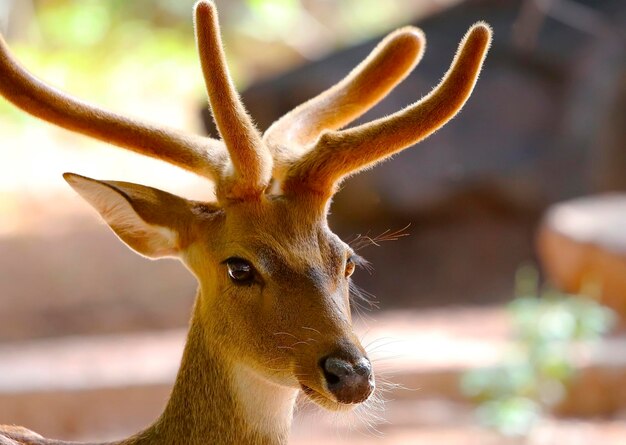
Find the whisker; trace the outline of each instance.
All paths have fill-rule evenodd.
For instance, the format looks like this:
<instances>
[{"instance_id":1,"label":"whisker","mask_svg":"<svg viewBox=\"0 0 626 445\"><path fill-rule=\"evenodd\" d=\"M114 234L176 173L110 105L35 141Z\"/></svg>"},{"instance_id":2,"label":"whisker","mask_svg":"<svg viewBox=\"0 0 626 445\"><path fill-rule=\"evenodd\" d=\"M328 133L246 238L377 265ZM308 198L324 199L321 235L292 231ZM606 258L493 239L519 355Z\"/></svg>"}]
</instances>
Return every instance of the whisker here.
<instances>
[{"instance_id":1,"label":"whisker","mask_svg":"<svg viewBox=\"0 0 626 445\"><path fill-rule=\"evenodd\" d=\"M295 335L287 332L276 332L272 335L284 335L289 336L297 340L300 340Z\"/></svg>"},{"instance_id":2,"label":"whisker","mask_svg":"<svg viewBox=\"0 0 626 445\"><path fill-rule=\"evenodd\" d=\"M411 225L411 222L404 227L398 230L392 231L389 228L378 235L373 237L369 235L369 231L364 235L358 234L348 243L356 252L372 245L379 246L381 242L395 241L403 237L409 236L410 234L406 232Z\"/></svg>"},{"instance_id":3,"label":"whisker","mask_svg":"<svg viewBox=\"0 0 626 445\"><path fill-rule=\"evenodd\" d=\"M303 326L302 329L307 330L313 331L320 335L322 335L320 331L316 329L311 327Z\"/></svg>"},{"instance_id":4,"label":"whisker","mask_svg":"<svg viewBox=\"0 0 626 445\"><path fill-rule=\"evenodd\" d=\"M373 363L380 363L381 361L399 359L397 358L401 358L405 355L401 354L396 354L398 355L386 356L380 357L376 357L370 360Z\"/></svg>"},{"instance_id":5,"label":"whisker","mask_svg":"<svg viewBox=\"0 0 626 445\"><path fill-rule=\"evenodd\" d=\"M380 337L375 339L363 347L370 353L375 352L380 348L385 346L389 346L391 344L397 343L401 343L404 341L398 338L390 337ZM375 344L383 341L387 343Z\"/></svg>"}]
</instances>

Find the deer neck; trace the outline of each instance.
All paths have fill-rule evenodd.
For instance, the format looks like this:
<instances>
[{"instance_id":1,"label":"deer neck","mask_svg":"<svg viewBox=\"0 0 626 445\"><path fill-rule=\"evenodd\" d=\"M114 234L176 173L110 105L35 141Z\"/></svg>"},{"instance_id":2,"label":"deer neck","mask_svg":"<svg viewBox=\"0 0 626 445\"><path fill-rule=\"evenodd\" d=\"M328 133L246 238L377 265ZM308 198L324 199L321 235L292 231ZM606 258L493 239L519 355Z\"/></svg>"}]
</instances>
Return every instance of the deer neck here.
<instances>
[{"instance_id":1,"label":"deer neck","mask_svg":"<svg viewBox=\"0 0 626 445\"><path fill-rule=\"evenodd\" d=\"M209 335L209 330L202 324L200 315L202 300L198 295L182 361L170 399L161 417L145 431L121 443L121 445L164 444L231 444L274 445L287 444L297 390L280 386L270 382L249 368L235 362L223 353L223 347Z\"/></svg>"}]
</instances>

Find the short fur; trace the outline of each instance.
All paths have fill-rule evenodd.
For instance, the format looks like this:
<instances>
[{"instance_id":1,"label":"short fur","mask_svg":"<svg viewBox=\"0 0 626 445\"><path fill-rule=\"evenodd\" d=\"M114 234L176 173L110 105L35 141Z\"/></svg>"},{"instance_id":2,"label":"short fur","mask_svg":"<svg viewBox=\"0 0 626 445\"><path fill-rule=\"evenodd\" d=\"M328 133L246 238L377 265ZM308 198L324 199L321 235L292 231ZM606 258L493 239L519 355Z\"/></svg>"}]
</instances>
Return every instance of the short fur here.
<instances>
[{"instance_id":1,"label":"short fur","mask_svg":"<svg viewBox=\"0 0 626 445\"><path fill-rule=\"evenodd\" d=\"M66 173L67 182L96 209L122 241L137 252L151 258L177 256L198 279L199 287L185 351L172 394L162 416L143 432L116 443L122 445L149 444L239 444L272 445L287 443L296 395L301 391L312 400L330 410L345 410L369 396L373 387L346 390L347 402L329 388L321 363L326 356L357 364L367 355L353 331L348 296L354 251L329 230L326 219L330 199L342 178L369 166L428 136L450 120L463 106L474 86L492 36L489 27L482 22L473 26L463 40L451 68L437 88L420 101L391 116L347 130L339 130L369 109L405 78L421 58L425 44L422 32L410 26L389 34L363 62L338 84L279 119L263 136L255 129L230 79L221 43L215 5L207 0L196 3L195 20L197 42L210 104L222 141L218 141L126 118L84 103L55 90L34 78L16 62L0 38L0 94L27 112L60 126L177 165L215 181L218 201L214 203L195 202L146 186L114 181L100 181ZM0 426L0 445L65 443L47 439L20 427ZM228 276L232 258L245 259L254 269L253 280L241 285Z\"/></svg>"}]
</instances>

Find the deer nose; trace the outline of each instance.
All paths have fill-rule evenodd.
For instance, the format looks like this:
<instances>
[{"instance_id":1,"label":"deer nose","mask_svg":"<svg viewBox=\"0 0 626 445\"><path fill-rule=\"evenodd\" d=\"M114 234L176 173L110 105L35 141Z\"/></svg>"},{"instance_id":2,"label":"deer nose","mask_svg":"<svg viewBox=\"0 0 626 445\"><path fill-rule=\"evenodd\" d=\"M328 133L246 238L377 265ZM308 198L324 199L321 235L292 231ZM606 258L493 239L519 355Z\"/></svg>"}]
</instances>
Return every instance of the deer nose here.
<instances>
[{"instance_id":1,"label":"deer nose","mask_svg":"<svg viewBox=\"0 0 626 445\"><path fill-rule=\"evenodd\" d=\"M352 362L336 357L326 357L320 362L326 381L328 389L337 399L340 403L351 404L361 403L367 399L373 391L375 386L370 361L364 357Z\"/></svg>"}]
</instances>

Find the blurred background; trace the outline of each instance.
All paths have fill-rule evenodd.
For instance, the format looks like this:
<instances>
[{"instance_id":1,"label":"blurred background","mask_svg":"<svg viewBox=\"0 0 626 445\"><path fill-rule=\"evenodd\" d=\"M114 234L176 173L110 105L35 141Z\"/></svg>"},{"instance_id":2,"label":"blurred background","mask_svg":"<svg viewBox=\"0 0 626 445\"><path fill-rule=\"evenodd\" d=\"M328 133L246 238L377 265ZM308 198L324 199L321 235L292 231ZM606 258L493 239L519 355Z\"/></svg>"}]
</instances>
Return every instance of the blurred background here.
<instances>
[{"instance_id":1,"label":"blurred background","mask_svg":"<svg viewBox=\"0 0 626 445\"><path fill-rule=\"evenodd\" d=\"M297 415L292 444L338 443L407 444L415 443L574 444L602 440L604 444L626 443L626 338L623 334L626 301L626 3L613 0L217 0L229 67L248 109L262 130L290 109L340 80L392 29L412 23L424 29L429 44L424 58L413 74L357 124L391 113L424 96L443 76L467 27L482 19L494 28L495 40L474 94L459 116L427 140L345 183L333 204L330 226L345 240L367 245L360 252L374 267L354 275L365 296L357 323L386 383L385 404L338 417L304 407ZM75 135L34 119L0 99L0 423L20 423L46 436L75 440L118 439L144 427L160 413L176 372L195 291L194 278L176 261L149 262L128 250L60 178L66 170L97 178L133 181L196 199L212 199L212 185L174 167ZM193 0L0 0L0 29L19 60L35 75L78 97L116 111L187 130L217 136L208 111L190 20Z\"/></svg>"}]
</instances>

